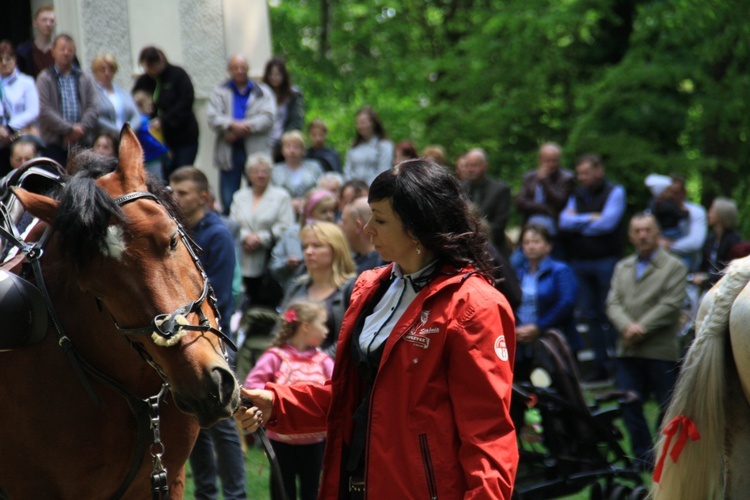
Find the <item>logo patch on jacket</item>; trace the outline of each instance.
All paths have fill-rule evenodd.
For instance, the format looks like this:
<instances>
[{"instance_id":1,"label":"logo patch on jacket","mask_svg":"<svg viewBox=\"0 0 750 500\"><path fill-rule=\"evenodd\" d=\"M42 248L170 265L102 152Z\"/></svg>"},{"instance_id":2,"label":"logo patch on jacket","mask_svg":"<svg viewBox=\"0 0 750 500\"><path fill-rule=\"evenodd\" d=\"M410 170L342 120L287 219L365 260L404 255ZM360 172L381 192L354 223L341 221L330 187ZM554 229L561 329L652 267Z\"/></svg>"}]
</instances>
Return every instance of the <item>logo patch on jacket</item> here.
<instances>
[{"instance_id":1,"label":"logo patch on jacket","mask_svg":"<svg viewBox=\"0 0 750 500\"><path fill-rule=\"evenodd\" d=\"M495 352L499 359L503 361L508 361L509 356L507 346L504 335L500 335L496 340L494 346Z\"/></svg>"},{"instance_id":2,"label":"logo patch on jacket","mask_svg":"<svg viewBox=\"0 0 750 500\"><path fill-rule=\"evenodd\" d=\"M414 344L414 345L423 349L428 349L431 340L426 336L435 333L439 333L440 329L437 327L426 328L425 326L429 318L430 310L421 312L419 320L416 323L404 336L404 340Z\"/></svg>"}]
</instances>

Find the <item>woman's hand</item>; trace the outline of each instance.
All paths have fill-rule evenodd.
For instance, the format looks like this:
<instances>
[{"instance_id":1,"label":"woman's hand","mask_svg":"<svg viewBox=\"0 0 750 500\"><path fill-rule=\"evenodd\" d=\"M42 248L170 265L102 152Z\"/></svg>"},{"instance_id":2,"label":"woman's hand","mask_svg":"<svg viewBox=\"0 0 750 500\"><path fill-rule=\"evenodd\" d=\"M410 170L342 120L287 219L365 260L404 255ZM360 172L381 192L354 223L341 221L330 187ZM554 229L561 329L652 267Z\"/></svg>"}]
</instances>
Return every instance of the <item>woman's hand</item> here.
<instances>
[{"instance_id":1,"label":"woman's hand","mask_svg":"<svg viewBox=\"0 0 750 500\"><path fill-rule=\"evenodd\" d=\"M240 423L243 429L251 433L255 432L266 422L270 421L272 416L273 394L271 391L263 390L248 390L241 387L241 395L243 402L234 415L235 419Z\"/></svg>"},{"instance_id":2,"label":"woman's hand","mask_svg":"<svg viewBox=\"0 0 750 500\"><path fill-rule=\"evenodd\" d=\"M289 256L286 261L286 265L289 270L294 270L298 268L302 263L302 261L299 257L293 256Z\"/></svg>"},{"instance_id":3,"label":"woman's hand","mask_svg":"<svg viewBox=\"0 0 750 500\"><path fill-rule=\"evenodd\" d=\"M245 237L242 243L243 249L246 252L251 252L261 247L261 242L260 238L257 234L251 233Z\"/></svg>"},{"instance_id":4,"label":"woman's hand","mask_svg":"<svg viewBox=\"0 0 750 500\"><path fill-rule=\"evenodd\" d=\"M536 340L540 336L540 332L538 328L535 324L527 324L527 325L516 326L516 338L517 342L523 344L527 344L532 342Z\"/></svg>"}]
</instances>

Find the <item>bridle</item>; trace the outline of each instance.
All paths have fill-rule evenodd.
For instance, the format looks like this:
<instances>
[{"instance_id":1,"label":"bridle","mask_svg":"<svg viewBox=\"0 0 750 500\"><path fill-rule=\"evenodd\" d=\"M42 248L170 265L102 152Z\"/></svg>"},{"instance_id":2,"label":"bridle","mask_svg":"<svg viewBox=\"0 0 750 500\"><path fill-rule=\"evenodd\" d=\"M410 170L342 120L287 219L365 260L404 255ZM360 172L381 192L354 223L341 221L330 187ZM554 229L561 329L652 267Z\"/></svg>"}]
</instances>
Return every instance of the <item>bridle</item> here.
<instances>
[{"instance_id":1,"label":"bridle","mask_svg":"<svg viewBox=\"0 0 750 500\"><path fill-rule=\"evenodd\" d=\"M164 206L157 196L149 192L141 191L135 191L115 198L114 202L121 207L126 204L141 199L149 199L154 201L165 208L167 214L175 223L181 240L186 247L193 262L200 273L203 284L202 292L197 299L177 309L169 314L160 314L154 317L150 324L142 327L124 328L115 320L116 329L127 336L150 335L158 342L161 337L163 345L170 345L177 340L182 331L193 331L210 332L216 335L222 342L222 352L226 358L225 344L236 351L236 345L226 334L219 329L213 327L202 310L202 304L207 299L217 319L220 318L215 294L196 252L199 247L188 235L179 221ZM191 313L197 313L199 320L199 325L184 324L178 321L187 317ZM160 368L155 367L162 377L163 373ZM153 366L150 356L147 360Z\"/></svg>"}]
</instances>

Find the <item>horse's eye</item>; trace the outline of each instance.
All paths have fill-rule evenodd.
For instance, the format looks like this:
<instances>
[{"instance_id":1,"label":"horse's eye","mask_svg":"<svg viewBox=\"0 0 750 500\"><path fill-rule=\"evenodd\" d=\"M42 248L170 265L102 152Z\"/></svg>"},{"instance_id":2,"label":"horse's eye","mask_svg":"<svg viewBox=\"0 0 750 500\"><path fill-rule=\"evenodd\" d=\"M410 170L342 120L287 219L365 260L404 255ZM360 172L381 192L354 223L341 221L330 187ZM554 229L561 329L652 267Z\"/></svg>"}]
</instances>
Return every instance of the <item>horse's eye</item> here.
<instances>
[{"instance_id":1,"label":"horse's eye","mask_svg":"<svg viewBox=\"0 0 750 500\"><path fill-rule=\"evenodd\" d=\"M170 241L170 249L173 253L176 249L178 244L178 239L177 235L173 235Z\"/></svg>"}]
</instances>

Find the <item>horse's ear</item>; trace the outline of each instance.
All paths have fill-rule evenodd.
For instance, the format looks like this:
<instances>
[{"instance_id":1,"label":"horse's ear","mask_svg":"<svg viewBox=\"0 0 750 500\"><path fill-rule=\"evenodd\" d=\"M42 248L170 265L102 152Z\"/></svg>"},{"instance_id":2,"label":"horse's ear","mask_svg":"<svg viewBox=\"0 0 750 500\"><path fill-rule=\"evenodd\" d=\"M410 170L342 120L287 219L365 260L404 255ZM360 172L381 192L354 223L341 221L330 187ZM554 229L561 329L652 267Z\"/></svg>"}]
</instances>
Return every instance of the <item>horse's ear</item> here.
<instances>
[{"instance_id":1,"label":"horse's ear","mask_svg":"<svg viewBox=\"0 0 750 500\"><path fill-rule=\"evenodd\" d=\"M54 222L60 202L51 198L28 191L22 188L14 187L13 192L27 211L32 215L50 224Z\"/></svg>"},{"instance_id":2,"label":"horse's ear","mask_svg":"<svg viewBox=\"0 0 750 500\"><path fill-rule=\"evenodd\" d=\"M128 123L123 126L120 136L119 156L120 162L119 161L118 171L127 178L135 178L141 184L145 183L144 161L143 150L135 134Z\"/></svg>"}]
</instances>

